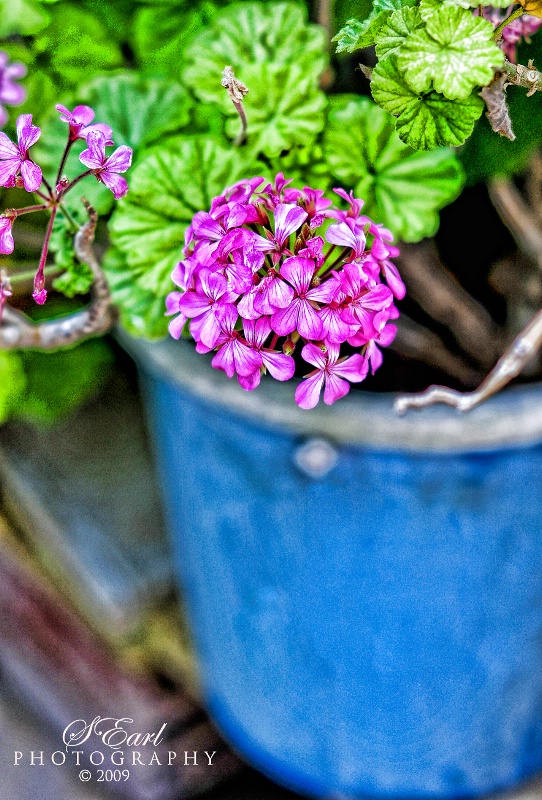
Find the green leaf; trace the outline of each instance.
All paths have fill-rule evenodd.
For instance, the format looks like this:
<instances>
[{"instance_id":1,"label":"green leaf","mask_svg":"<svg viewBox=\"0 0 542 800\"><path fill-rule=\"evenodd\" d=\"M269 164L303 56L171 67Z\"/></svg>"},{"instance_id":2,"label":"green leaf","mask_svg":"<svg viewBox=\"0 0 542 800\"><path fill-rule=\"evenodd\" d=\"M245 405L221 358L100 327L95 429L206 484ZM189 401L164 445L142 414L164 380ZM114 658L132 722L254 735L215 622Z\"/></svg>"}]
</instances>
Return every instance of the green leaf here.
<instances>
[{"instance_id":1,"label":"green leaf","mask_svg":"<svg viewBox=\"0 0 542 800\"><path fill-rule=\"evenodd\" d=\"M184 50L190 38L202 28L209 25L220 9L214 4L209 2L201 2L193 8L181 3L170 4L166 3L157 3L137 10L134 21L133 44L138 62L146 73L155 74L178 79L184 56Z\"/></svg>"},{"instance_id":2,"label":"green leaf","mask_svg":"<svg viewBox=\"0 0 542 800\"><path fill-rule=\"evenodd\" d=\"M346 24L332 40L338 42L336 52L353 52L358 49L364 48L374 44L381 30L388 20L393 12L407 7L416 5L417 0L375 0L373 9L367 18L363 20L355 19L350 19Z\"/></svg>"},{"instance_id":3,"label":"green leaf","mask_svg":"<svg viewBox=\"0 0 542 800\"><path fill-rule=\"evenodd\" d=\"M436 12L427 19L426 28L414 31L404 43L398 56L398 67L414 91L425 92L429 90L433 81L434 89L452 99L466 99L471 93L475 86L483 86L490 82L496 69L503 64L504 54L492 40L493 28L490 22L480 17L474 17L470 11L462 8L446 8Z\"/></svg>"},{"instance_id":4,"label":"green leaf","mask_svg":"<svg viewBox=\"0 0 542 800\"><path fill-rule=\"evenodd\" d=\"M0 0L0 37L7 37L15 34L24 35L24 36L33 34L46 27L49 21L49 16L45 11L30 0Z\"/></svg>"},{"instance_id":5,"label":"green leaf","mask_svg":"<svg viewBox=\"0 0 542 800\"><path fill-rule=\"evenodd\" d=\"M74 242L74 226L60 211L55 218L49 248L50 252L54 253L56 266L65 272L53 280L53 288L71 298L79 294L87 294L93 282L93 276L89 267L79 262L75 255ZM75 215L75 225L80 225L85 221L86 216L82 208Z\"/></svg>"},{"instance_id":6,"label":"green leaf","mask_svg":"<svg viewBox=\"0 0 542 800\"><path fill-rule=\"evenodd\" d=\"M317 135L324 123L322 111L326 103L325 95L318 89L319 77L327 62L324 32L322 28L307 23L305 10L301 6L290 3L268 3L247 2L232 5L219 14L211 25L193 37L185 52L187 65L182 77L201 101L217 104L229 120L226 127L227 134L235 138L240 130L240 122L234 106L221 82L222 71L226 65L232 65L236 76L250 88L244 104L248 120L248 143L251 149L272 157L294 144L307 143Z\"/></svg>"},{"instance_id":7,"label":"green leaf","mask_svg":"<svg viewBox=\"0 0 542 800\"><path fill-rule=\"evenodd\" d=\"M330 113L324 141L324 150L331 173L347 190L353 189L356 196L365 200L364 212L391 230L397 238L406 241L416 241L436 233L439 223L438 211L457 197L463 185L463 170L453 151L448 148L440 148L427 152L416 152L401 141L394 129L392 117L366 97L336 96Z\"/></svg>"},{"instance_id":8,"label":"green leaf","mask_svg":"<svg viewBox=\"0 0 542 800\"><path fill-rule=\"evenodd\" d=\"M295 144L309 144L323 128L325 121L323 111L327 103L326 96L314 86L313 78L305 73L299 65L282 66L271 64L247 65L243 72L243 79L250 88L249 94L245 97L244 106L248 121L248 144L253 152L262 153L268 157L274 157ZM223 89L221 109L228 119L226 126L226 132L229 137L235 138L241 130L240 118L227 94Z\"/></svg>"},{"instance_id":9,"label":"green leaf","mask_svg":"<svg viewBox=\"0 0 542 800\"><path fill-rule=\"evenodd\" d=\"M394 12L388 19L379 32L376 42L376 53L380 61L383 60L400 48L409 35L423 25L423 22L418 8L413 8L407 7Z\"/></svg>"},{"instance_id":10,"label":"green leaf","mask_svg":"<svg viewBox=\"0 0 542 800\"><path fill-rule=\"evenodd\" d=\"M238 179L256 174L255 167L248 164L238 151L226 150L211 140L202 138L180 138L170 142L166 147L149 154L133 171L130 192L117 206L109 225L112 242L121 253L131 273L132 296L121 279L115 300L122 303L121 314L126 307L133 316L133 304L142 302L141 291L145 293L144 304L161 303L163 314L165 297L173 287L170 276L173 268L182 255L185 229L197 211L209 209L213 198ZM140 335L153 335L153 330L142 329ZM125 293L121 299L118 294L121 288ZM143 314L143 320L147 319L147 309Z\"/></svg>"},{"instance_id":11,"label":"green leaf","mask_svg":"<svg viewBox=\"0 0 542 800\"><path fill-rule=\"evenodd\" d=\"M108 250L103 260L102 266L107 278L113 301L119 313L120 322L127 331L133 335L145 337L149 339L160 339L167 335L168 318L165 317L165 298L143 288L140 282L142 271L136 271L128 266L126 258L122 252L113 247ZM173 283L168 288L173 289Z\"/></svg>"},{"instance_id":12,"label":"green leaf","mask_svg":"<svg viewBox=\"0 0 542 800\"><path fill-rule=\"evenodd\" d=\"M208 102L220 102L225 92L220 82L224 66L231 65L237 77L244 82L245 69L249 66L264 65L275 65L284 66L294 64L311 76L315 84L327 64L325 29L307 22L305 8L289 2L272 2L264 4L257 2L234 3L221 12L210 26L196 34L186 49L187 66L182 76L199 98ZM257 87L249 86L252 91Z\"/></svg>"},{"instance_id":13,"label":"green leaf","mask_svg":"<svg viewBox=\"0 0 542 800\"><path fill-rule=\"evenodd\" d=\"M397 118L396 129L401 139L414 149L430 149L444 145L456 146L463 143L472 131L475 120L481 115L484 105L480 97L474 93L464 100L452 101L433 91L426 94L419 94L410 87L397 65L396 56L392 56L378 63L372 74L371 88L374 99L384 109Z\"/></svg>"},{"instance_id":14,"label":"green leaf","mask_svg":"<svg viewBox=\"0 0 542 800\"><path fill-rule=\"evenodd\" d=\"M5 422L17 407L26 386L26 380L23 363L18 353L10 352L0 351L0 423Z\"/></svg>"},{"instance_id":15,"label":"green leaf","mask_svg":"<svg viewBox=\"0 0 542 800\"><path fill-rule=\"evenodd\" d=\"M73 411L83 402L97 392L107 379L114 360L110 346L102 339L93 339L82 343L73 348L51 352L37 352L27 351L20 354L24 369L27 383L26 390L19 400L14 416L33 423L52 424Z\"/></svg>"},{"instance_id":16,"label":"green leaf","mask_svg":"<svg viewBox=\"0 0 542 800\"><path fill-rule=\"evenodd\" d=\"M185 89L176 82L160 79L144 79L133 73L121 73L113 76L99 77L82 88L79 95L82 101L89 104L96 111L96 119L106 123L112 127L115 145L128 145L137 151L161 139L164 135L179 131L188 123L192 102Z\"/></svg>"},{"instance_id":17,"label":"green leaf","mask_svg":"<svg viewBox=\"0 0 542 800\"><path fill-rule=\"evenodd\" d=\"M37 35L34 44L35 51L43 59L47 59L49 63L48 69L56 73L56 81L66 90L87 81L97 73L121 67L124 61L119 45L112 41L107 29L98 17L75 5L62 3L61 12L53 13L51 23L47 28Z\"/></svg>"}]
</instances>

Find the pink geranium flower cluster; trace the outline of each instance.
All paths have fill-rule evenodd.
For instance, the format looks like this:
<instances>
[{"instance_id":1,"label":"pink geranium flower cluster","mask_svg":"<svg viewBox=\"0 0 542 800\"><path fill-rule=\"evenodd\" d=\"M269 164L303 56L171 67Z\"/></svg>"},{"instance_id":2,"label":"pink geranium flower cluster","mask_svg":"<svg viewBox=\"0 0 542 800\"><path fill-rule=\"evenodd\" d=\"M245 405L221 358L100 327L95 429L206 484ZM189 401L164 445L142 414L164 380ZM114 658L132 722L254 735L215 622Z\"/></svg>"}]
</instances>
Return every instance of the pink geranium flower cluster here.
<instances>
[{"instance_id":1,"label":"pink geranium flower cluster","mask_svg":"<svg viewBox=\"0 0 542 800\"><path fill-rule=\"evenodd\" d=\"M383 363L380 348L391 343L397 330L391 321L399 316L393 298L402 299L406 289L391 259L398 255L391 232L361 213L363 202L339 188L333 191L346 202L347 210L337 209L321 190L293 188L280 172L272 186L259 177L241 181L213 200L209 211L197 212L185 234L184 258L176 267L171 277L179 290L169 293L166 313L173 316L168 329L174 338L179 338L187 323L199 353L216 351L211 364L237 380L246 391L256 389L264 372L283 382L295 374L294 352L299 346L301 359L312 368L297 388L295 398L300 407L308 409L317 405L322 388L325 403L331 404L348 393L351 382L360 382ZM350 354L340 356L343 345Z\"/></svg>"},{"instance_id":2,"label":"pink geranium flower cluster","mask_svg":"<svg viewBox=\"0 0 542 800\"><path fill-rule=\"evenodd\" d=\"M29 206L9 209L0 214L0 254L8 255L14 251L13 223L20 215L47 210L51 212L40 259L34 282L33 297L38 304L43 304L47 296L45 285L45 267L54 220L65 196L81 180L89 176L93 176L111 190L117 200L128 192L128 184L122 174L130 168L132 159L132 149L123 144L110 154L106 155L106 147L113 145L111 128L103 123L93 123L95 112L91 107L79 105L72 111L61 105L56 105L61 120L68 125L67 140L54 184L49 183L38 164L30 157L29 150L41 137L41 129L32 124L32 114L19 115L16 123L17 143L13 142L4 132L0 132L0 186L24 188L28 193L35 193L41 202ZM79 154L79 160L87 169L70 181L63 173L70 150L77 139L85 140L87 147ZM6 293L0 296L0 321Z\"/></svg>"},{"instance_id":3,"label":"pink geranium flower cluster","mask_svg":"<svg viewBox=\"0 0 542 800\"><path fill-rule=\"evenodd\" d=\"M530 44L530 36L537 32L542 25L542 19L528 14L525 14L508 24L503 30L501 39L499 43L506 56L511 62L515 63L516 59L516 46L523 40ZM483 7L483 16L491 22L496 27L505 19L508 17L513 9L513 4L506 9L502 9L489 7Z\"/></svg>"}]
</instances>

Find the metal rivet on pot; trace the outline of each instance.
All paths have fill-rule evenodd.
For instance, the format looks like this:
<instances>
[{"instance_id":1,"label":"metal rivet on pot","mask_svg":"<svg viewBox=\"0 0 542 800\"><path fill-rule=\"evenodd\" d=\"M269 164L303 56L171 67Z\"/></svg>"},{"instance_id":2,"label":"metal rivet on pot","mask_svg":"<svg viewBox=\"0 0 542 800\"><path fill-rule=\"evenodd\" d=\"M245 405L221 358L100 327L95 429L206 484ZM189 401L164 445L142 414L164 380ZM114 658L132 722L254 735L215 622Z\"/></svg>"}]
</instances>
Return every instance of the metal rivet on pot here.
<instances>
[{"instance_id":1,"label":"metal rivet on pot","mask_svg":"<svg viewBox=\"0 0 542 800\"><path fill-rule=\"evenodd\" d=\"M298 469L310 478L317 479L324 478L334 467L338 460L338 452L329 442L322 438L313 438L306 441L295 450L293 460Z\"/></svg>"}]
</instances>

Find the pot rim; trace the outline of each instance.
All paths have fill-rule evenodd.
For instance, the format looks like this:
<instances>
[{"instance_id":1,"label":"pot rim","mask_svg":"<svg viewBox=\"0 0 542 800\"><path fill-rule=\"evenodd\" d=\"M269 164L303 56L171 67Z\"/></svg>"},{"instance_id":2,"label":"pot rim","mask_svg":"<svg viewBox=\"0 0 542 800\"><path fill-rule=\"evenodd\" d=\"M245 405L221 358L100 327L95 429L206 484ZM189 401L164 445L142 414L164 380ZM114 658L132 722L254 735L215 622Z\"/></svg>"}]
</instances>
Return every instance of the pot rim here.
<instances>
[{"instance_id":1,"label":"pot rim","mask_svg":"<svg viewBox=\"0 0 542 800\"><path fill-rule=\"evenodd\" d=\"M295 379L282 383L264 375L257 391L249 392L242 389L235 378L230 380L222 371L213 369L210 364L211 357L198 354L190 341L168 339L152 342L132 337L118 329L116 335L121 344L147 372L171 382L204 400L258 423L289 430L300 436L325 438L341 444L369 446L383 450L399 451L403 450L438 453L460 452L473 453L532 446L542 441L542 393L539 383L507 389L466 414L448 406L436 406L398 416L392 407L396 394L353 391L332 406L319 405L310 411L300 409L294 402Z\"/></svg>"}]
</instances>

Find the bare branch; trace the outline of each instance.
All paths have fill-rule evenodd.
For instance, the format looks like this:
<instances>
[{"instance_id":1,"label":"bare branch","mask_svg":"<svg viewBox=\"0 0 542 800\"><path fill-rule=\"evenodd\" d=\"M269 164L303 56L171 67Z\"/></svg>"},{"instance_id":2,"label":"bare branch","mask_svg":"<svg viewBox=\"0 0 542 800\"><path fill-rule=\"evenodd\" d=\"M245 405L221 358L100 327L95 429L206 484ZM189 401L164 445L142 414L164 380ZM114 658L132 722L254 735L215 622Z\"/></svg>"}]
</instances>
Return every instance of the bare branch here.
<instances>
[{"instance_id":1,"label":"bare branch","mask_svg":"<svg viewBox=\"0 0 542 800\"><path fill-rule=\"evenodd\" d=\"M461 411L468 411L480 404L496 393L520 373L542 345L542 310L540 310L516 339L499 360L494 368L478 388L472 392L461 393L442 386L433 386L421 393L400 395L395 401L394 408L398 414L404 414L410 408L425 408L438 403L442 403L456 408Z\"/></svg>"},{"instance_id":2,"label":"bare branch","mask_svg":"<svg viewBox=\"0 0 542 800\"><path fill-rule=\"evenodd\" d=\"M115 314L106 280L94 253L92 247L97 220L97 213L84 200L90 220L82 226L75 236L75 250L79 260L89 266L95 278L92 289L93 299L89 306L73 314L57 319L34 323L28 317L12 307L5 306L0 333L0 350L30 349L51 350L68 345L72 345L89 337L106 333L115 321Z\"/></svg>"},{"instance_id":3,"label":"bare branch","mask_svg":"<svg viewBox=\"0 0 542 800\"><path fill-rule=\"evenodd\" d=\"M501 349L500 332L485 308L460 286L453 276L443 266L433 243L427 240L416 245L401 245L401 257L398 261L398 266L407 286L409 294L432 317L449 328L462 348L484 369L488 369L495 361Z\"/></svg>"},{"instance_id":4,"label":"bare branch","mask_svg":"<svg viewBox=\"0 0 542 800\"><path fill-rule=\"evenodd\" d=\"M463 359L448 350L438 335L408 317L403 312L400 317L395 323L397 327L397 336L388 348L402 356L423 362L446 373L468 387L476 386L480 382L482 375L467 365Z\"/></svg>"},{"instance_id":5,"label":"bare branch","mask_svg":"<svg viewBox=\"0 0 542 800\"><path fill-rule=\"evenodd\" d=\"M540 151L536 151L530 161L530 169L528 169L526 177L526 190L531 210L535 212L540 226L542 226L542 155Z\"/></svg>"},{"instance_id":6,"label":"bare branch","mask_svg":"<svg viewBox=\"0 0 542 800\"><path fill-rule=\"evenodd\" d=\"M502 71L506 74L508 83L514 85L521 86L529 89L527 96L531 96L537 91L542 89L542 73L535 68L531 59L526 67L520 64L514 64L506 59Z\"/></svg>"},{"instance_id":7,"label":"bare branch","mask_svg":"<svg viewBox=\"0 0 542 800\"><path fill-rule=\"evenodd\" d=\"M508 228L521 250L533 260L542 272L542 230L536 215L525 202L519 192L511 181L503 178L495 178L490 181L488 186L490 198L504 223Z\"/></svg>"},{"instance_id":8,"label":"bare branch","mask_svg":"<svg viewBox=\"0 0 542 800\"><path fill-rule=\"evenodd\" d=\"M243 104L243 99L249 90L244 84L235 77L232 66L227 66L223 69L221 84L226 89L231 100L239 115L242 126L241 132L233 142L234 146L239 146L246 140L247 132L247 119Z\"/></svg>"}]
</instances>

